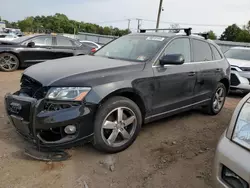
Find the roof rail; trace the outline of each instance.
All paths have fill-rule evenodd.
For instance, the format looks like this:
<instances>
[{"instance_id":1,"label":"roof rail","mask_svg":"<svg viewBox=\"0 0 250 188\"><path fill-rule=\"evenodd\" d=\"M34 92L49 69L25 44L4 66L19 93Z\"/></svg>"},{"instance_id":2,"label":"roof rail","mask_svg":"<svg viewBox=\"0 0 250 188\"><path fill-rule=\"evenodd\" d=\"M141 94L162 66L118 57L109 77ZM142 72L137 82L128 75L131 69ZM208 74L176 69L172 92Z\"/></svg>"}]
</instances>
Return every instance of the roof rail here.
<instances>
[{"instance_id":1,"label":"roof rail","mask_svg":"<svg viewBox=\"0 0 250 188\"><path fill-rule=\"evenodd\" d=\"M140 29L140 33L146 33L146 31L177 31L175 30L179 31L177 30L181 31L179 30L184 30L184 31L188 37L190 34L191 36L191 32L192 28L178 28L174 29Z\"/></svg>"},{"instance_id":2,"label":"roof rail","mask_svg":"<svg viewBox=\"0 0 250 188\"><path fill-rule=\"evenodd\" d=\"M193 34L201 36L207 40L209 37L209 33L191 33Z\"/></svg>"}]
</instances>

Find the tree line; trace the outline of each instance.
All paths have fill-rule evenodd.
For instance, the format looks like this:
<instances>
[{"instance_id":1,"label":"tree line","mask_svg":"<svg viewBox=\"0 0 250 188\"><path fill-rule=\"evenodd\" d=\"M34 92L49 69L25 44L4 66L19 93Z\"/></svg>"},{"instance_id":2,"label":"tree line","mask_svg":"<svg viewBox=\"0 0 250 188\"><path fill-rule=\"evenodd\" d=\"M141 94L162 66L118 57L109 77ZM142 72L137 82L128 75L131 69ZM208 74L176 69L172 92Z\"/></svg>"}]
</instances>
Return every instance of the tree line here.
<instances>
[{"instance_id":1,"label":"tree line","mask_svg":"<svg viewBox=\"0 0 250 188\"><path fill-rule=\"evenodd\" d=\"M66 15L58 13L54 15L50 16L37 16L33 17L33 16L28 17L23 20L20 20L16 22L9 22L6 20L2 20L6 22L6 27L11 28L19 28L23 32L31 32L42 33L46 32L61 33L67 33L72 34L80 32L96 33L97 34L109 35L122 36L131 32L127 29L120 29L116 27L109 27L107 26L103 27L99 25L90 23L82 22L77 21L69 19ZM211 39L217 39L226 41L245 42L250 42L250 20L246 25L241 28L236 24L231 25L226 28L222 34L218 38L212 30L208 31L209 37ZM170 27L176 27L178 30L178 24L174 24L176 25ZM0 19L1 21L1 16Z\"/></svg>"},{"instance_id":2,"label":"tree line","mask_svg":"<svg viewBox=\"0 0 250 188\"><path fill-rule=\"evenodd\" d=\"M69 19L66 15L58 13L54 14L56 15L50 16L37 16L33 17L33 16L28 17L23 20L20 20L16 22L10 22L6 20L4 20L7 28L17 28L21 29L22 32L27 32L42 33L46 32L57 33L65 33L72 34L80 32L96 33L97 34L110 35L121 36L129 33L128 29L123 30L115 27L103 27L96 24L81 22Z\"/></svg>"}]
</instances>

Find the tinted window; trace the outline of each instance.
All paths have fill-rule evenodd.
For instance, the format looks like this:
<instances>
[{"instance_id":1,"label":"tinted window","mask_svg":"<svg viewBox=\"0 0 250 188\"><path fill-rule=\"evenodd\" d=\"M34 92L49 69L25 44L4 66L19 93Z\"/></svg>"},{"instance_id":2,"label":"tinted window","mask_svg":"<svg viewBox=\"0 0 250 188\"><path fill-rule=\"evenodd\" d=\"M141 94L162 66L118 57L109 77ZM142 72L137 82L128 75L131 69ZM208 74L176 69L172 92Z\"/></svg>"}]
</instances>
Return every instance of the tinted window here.
<instances>
[{"instance_id":1,"label":"tinted window","mask_svg":"<svg viewBox=\"0 0 250 188\"><path fill-rule=\"evenodd\" d=\"M221 55L215 46L211 45L210 45L214 56L214 60L218 60L222 59L222 56Z\"/></svg>"},{"instance_id":2,"label":"tinted window","mask_svg":"<svg viewBox=\"0 0 250 188\"><path fill-rule=\"evenodd\" d=\"M94 56L99 56L111 58L115 59L119 59L131 61L135 61L144 62L150 59L155 56L157 52L161 49L166 42L167 38L163 37L148 36L142 35L127 35L117 39L106 45L94 54L96 55Z\"/></svg>"},{"instance_id":3,"label":"tinted window","mask_svg":"<svg viewBox=\"0 0 250 188\"><path fill-rule=\"evenodd\" d=\"M68 39L66 38L61 37L57 37L57 46L73 46L72 42Z\"/></svg>"},{"instance_id":4,"label":"tinted window","mask_svg":"<svg viewBox=\"0 0 250 188\"><path fill-rule=\"evenodd\" d=\"M39 36L41 37L36 37L32 39L30 40L35 43L36 46L52 46L52 37L48 36Z\"/></svg>"},{"instance_id":5,"label":"tinted window","mask_svg":"<svg viewBox=\"0 0 250 188\"><path fill-rule=\"evenodd\" d=\"M179 38L174 40L169 44L165 50L163 55L174 54L182 54L184 56L185 60L185 62L189 62L191 61L190 44L190 40L187 38Z\"/></svg>"},{"instance_id":6,"label":"tinted window","mask_svg":"<svg viewBox=\"0 0 250 188\"><path fill-rule=\"evenodd\" d=\"M212 55L211 48L210 48L208 43L203 41L197 40L194 39L193 42L194 57L194 61L196 62L207 61L211 61L212 59Z\"/></svg>"},{"instance_id":7,"label":"tinted window","mask_svg":"<svg viewBox=\"0 0 250 188\"><path fill-rule=\"evenodd\" d=\"M244 60L250 60L250 47L248 51L248 49L232 49L234 48L230 49L225 53L226 58L230 58Z\"/></svg>"}]
</instances>

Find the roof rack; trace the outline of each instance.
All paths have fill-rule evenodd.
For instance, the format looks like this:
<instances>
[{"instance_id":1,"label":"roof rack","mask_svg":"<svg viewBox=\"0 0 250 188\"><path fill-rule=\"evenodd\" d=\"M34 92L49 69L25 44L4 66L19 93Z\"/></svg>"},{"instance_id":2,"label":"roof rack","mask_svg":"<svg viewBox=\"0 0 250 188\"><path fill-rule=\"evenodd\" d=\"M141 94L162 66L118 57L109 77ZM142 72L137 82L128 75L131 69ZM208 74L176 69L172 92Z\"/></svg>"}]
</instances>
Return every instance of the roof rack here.
<instances>
[{"instance_id":1,"label":"roof rack","mask_svg":"<svg viewBox=\"0 0 250 188\"><path fill-rule=\"evenodd\" d=\"M204 37L206 40L209 38L209 33L191 33L197 35Z\"/></svg>"},{"instance_id":2,"label":"roof rack","mask_svg":"<svg viewBox=\"0 0 250 188\"><path fill-rule=\"evenodd\" d=\"M191 32L192 28L178 28L174 29L140 29L140 33L146 33L146 31L177 31L175 30L179 31L177 30L181 31L179 30L184 30L184 31L188 37L190 34L191 36Z\"/></svg>"}]
</instances>

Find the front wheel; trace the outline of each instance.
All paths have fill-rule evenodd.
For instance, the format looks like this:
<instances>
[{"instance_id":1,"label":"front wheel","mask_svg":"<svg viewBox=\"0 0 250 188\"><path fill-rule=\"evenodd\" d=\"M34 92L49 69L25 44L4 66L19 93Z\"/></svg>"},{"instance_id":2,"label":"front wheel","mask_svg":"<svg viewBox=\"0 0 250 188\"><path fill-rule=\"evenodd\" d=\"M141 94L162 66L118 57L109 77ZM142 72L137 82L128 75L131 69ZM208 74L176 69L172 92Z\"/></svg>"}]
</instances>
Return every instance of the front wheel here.
<instances>
[{"instance_id":1,"label":"front wheel","mask_svg":"<svg viewBox=\"0 0 250 188\"><path fill-rule=\"evenodd\" d=\"M116 153L124 150L132 144L136 138L140 130L142 122L142 116L139 107L131 100L127 98L123 97L113 97L105 102L98 110L95 121L94 128L94 144L93 142L94 147L101 151L112 153Z\"/></svg>"},{"instance_id":2,"label":"front wheel","mask_svg":"<svg viewBox=\"0 0 250 188\"><path fill-rule=\"evenodd\" d=\"M8 53L1 53L0 56L0 70L7 72L10 72L15 70L18 69L19 65L19 60L14 54Z\"/></svg>"},{"instance_id":3,"label":"front wheel","mask_svg":"<svg viewBox=\"0 0 250 188\"><path fill-rule=\"evenodd\" d=\"M209 103L205 108L205 113L209 114L210 115L217 115L222 109L224 105L226 97L226 89L224 85L225 84L219 83L216 88L215 92L214 92L210 102Z\"/></svg>"}]
</instances>

